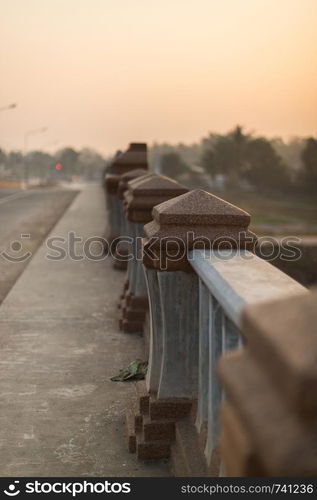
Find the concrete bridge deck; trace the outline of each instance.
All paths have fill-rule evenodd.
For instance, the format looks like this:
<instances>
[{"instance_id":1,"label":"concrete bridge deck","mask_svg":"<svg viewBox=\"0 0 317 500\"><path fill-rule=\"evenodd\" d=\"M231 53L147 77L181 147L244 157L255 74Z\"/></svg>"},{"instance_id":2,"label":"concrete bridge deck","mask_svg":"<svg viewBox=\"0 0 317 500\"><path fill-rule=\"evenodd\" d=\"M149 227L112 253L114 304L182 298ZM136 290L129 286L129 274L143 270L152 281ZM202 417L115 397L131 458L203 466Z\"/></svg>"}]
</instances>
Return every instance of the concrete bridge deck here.
<instances>
[{"instance_id":1,"label":"concrete bridge deck","mask_svg":"<svg viewBox=\"0 0 317 500\"><path fill-rule=\"evenodd\" d=\"M125 275L113 269L110 261L72 260L69 256L59 261L47 260L47 247L43 243L0 307L0 470L2 476L165 476L169 474L168 465L137 462L135 455L128 454L124 432L124 413L135 390L133 383L113 383L109 378L135 358L143 356L142 338L118 332L116 304ZM89 186L79 194L50 234L66 238L70 231L83 238L102 235L105 223L103 192L99 186ZM80 256L82 244L76 243L76 251Z\"/></svg>"}]
</instances>

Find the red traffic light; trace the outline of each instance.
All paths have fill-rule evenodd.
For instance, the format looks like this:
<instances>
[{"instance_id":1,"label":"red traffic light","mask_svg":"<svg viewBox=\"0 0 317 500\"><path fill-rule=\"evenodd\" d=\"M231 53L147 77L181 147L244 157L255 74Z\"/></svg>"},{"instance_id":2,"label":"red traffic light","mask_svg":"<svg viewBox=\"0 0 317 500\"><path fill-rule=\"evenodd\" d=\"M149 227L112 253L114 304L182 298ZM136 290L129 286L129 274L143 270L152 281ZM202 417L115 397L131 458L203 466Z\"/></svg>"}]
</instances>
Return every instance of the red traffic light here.
<instances>
[{"instance_id":1,"label":"red traffic light","mask_svg":"<svg viewBox=\"0 0 317 500\"><path fill-rule=\"evenodd\" d=\"M62 169L62 164L61 163L57 163L55 166L55 169L59 171Z\"/></svg>"}]
</instances>

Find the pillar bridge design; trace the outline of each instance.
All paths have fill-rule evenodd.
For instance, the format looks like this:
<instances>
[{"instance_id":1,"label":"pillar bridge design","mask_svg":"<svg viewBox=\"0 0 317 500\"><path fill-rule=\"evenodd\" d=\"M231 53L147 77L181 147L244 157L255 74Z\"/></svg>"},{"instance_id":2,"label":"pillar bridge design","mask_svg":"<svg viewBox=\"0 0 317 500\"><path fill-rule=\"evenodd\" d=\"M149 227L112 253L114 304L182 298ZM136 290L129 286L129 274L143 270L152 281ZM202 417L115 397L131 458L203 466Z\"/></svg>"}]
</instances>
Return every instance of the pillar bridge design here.
<instances>
[{"instance_id":1,"label":"pillar bridge design","mask_svg":"<svg viewBox=\"0 0 317 500\"><path fill-rule=\"evenodd\" d=\"M119 183L121 179L122 175L126 174L134 170L140 169L148 171L147 146L145 143L131 143L125 152L119 152L108 167L104 179L104 186L106 198L108 225L106 235L106 239L109 245L115 239L120 237L123 229L122 204L118 195L122 193L123 185L119 188Z\"/></svg>"},{"instance_id":2,"label":"pillar bridge design","mask_svg":"<svg viewBox=\"0 0 317 500\"><path fill-rule=\"evenodd\" d=\"M125 234L131 241L130 245L132 258L129 260L126 281L121 299L121 315L119 323L121 329L129 333L142 332L146 312L148 308L148 299L145 278L141 258L139 251L140 243L143 236L143 227L146 222L150 221L152 217L151 213L154 206L173 197L185 193L188 189L175 181L159 174L149 174L137 178L127 183L127 188L123 196L123 203L125 215Z\"/></svg>"},{"instance_id":3,"label":"pillar bridge design","mask_svg":"<svg viewBox=\"0 0 317 500\"><path fill-rule=\"evenodd\" d=\"M128 226L124 211L124 196L125 192L128 188L128 182L143 176L147 174L147 170L143 168L139 168L127 172L118 177L118 181L116 185L116 194L115 192L118 213L119 225L119 235L118 242L115 248L114 261L114 268L126 271L128 264L128 256L130 252L130 245L125 239L125 237L128 233Z\"/></svg>"},{"instance_id":4,"label":"pillar bridge design","mask_svg":"<svg viewBox=\"0 0 317 500\"><path fill-rule=\"evenodd\" d=\"M164 184L174 183L175 193L165 200L160 199L163 182L161 176L150 174L128 181L123 197L124 212L129 235L142 237L141 249L134 244L120 313L122 321L144 321L141 316L128 316L127 312L134 300L136 311L142 301L149 304L149 365L146 380L136 383L136 397L126 415L129 452L136 452L139 460L169 458L174 474L178 476L289 476L314 475L317 469L316 424L316 405L312 390L316 387L317 335L317 295L253 253L258 239L249 228L251 216L243 210L203 190L187 190L164 176Z\"/></svg>"}]
</instances>

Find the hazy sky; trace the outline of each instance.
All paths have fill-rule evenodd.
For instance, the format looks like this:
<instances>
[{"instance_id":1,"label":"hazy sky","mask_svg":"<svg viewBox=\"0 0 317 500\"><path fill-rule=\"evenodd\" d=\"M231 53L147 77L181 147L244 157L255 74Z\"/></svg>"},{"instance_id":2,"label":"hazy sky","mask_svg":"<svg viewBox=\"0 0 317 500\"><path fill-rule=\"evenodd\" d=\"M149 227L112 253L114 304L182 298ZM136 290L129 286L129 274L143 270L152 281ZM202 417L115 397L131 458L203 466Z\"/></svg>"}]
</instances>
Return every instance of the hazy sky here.
<instances>
[{"instance_id":1,"label":"hazy sky","mask_svg":"<svg viewBox=\"0 0 317 500\"><path fill-rule=\"evenodd\" d=\"M110 153L132 141L194 142L210 131L224 132L238 123L258 133L272 136L317 135L317 0L0 0L0 107L13 102L19 103L16 109L0 113L0 146L10 149L23 147L24 132L47 125L48 132L30 137L29 148L55 149L66 145L93 147L104 153Z\"/></svg>"}]
</instances>

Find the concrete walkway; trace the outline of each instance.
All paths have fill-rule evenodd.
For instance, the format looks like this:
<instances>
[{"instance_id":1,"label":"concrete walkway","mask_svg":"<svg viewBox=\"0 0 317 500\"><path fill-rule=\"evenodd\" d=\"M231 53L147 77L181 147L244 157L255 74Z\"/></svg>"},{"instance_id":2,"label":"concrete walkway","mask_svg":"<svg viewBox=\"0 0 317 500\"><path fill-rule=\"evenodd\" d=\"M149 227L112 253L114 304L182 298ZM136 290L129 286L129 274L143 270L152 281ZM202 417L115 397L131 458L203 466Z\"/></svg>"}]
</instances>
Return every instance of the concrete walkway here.
<instances>
[{"instance_id":1,"label":"concrete walkway","mask_svg":"<svg viewBox=\"0 0 317 500\"><path fill-rule=\"evenodd\" d=\"M146 464L138 462L135 457L127 453L124 424L124 412L135 392L134 383L116 383L109 381L110 377L137 357L144 357L141 337L118 332L116 304L125 275L114 270L109 259L101 261L63 259L59 262L46 259L47 248L43 244L0 306L0 476L156 476L169 475L167 464ZM105 222L103 193L98 186L90 186L80 193L50 235L65 237L71 231L84 238L103 234ZM77 254L82 254L80 244L76 245Z\"/></svg>"}]
</instances>

